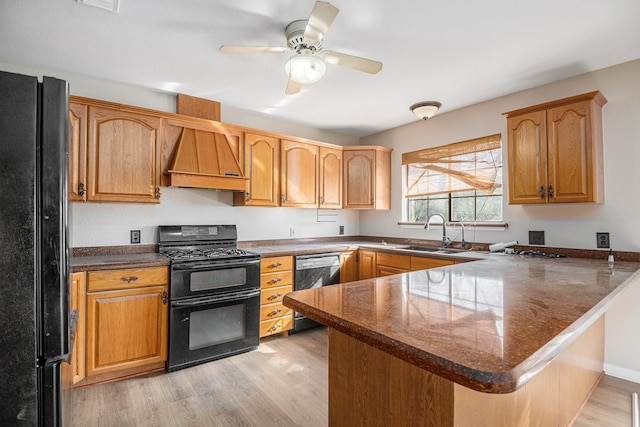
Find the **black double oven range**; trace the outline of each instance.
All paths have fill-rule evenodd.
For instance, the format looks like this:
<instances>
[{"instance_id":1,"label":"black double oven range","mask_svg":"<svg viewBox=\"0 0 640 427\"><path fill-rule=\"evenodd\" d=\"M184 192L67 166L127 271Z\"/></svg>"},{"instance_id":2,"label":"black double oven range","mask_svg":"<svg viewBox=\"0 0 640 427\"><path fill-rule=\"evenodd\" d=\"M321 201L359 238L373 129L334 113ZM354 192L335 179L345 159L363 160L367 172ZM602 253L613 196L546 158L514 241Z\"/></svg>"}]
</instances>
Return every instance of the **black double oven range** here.
<instances>
[{"instance_id":1,"label":"black double oven range","mask_svg":"<svg viewBox=\"0 0 640 427\"><path fill-rule=\"evenodd\" d=\"M168 370L173 371L231 355L254 349L259 345L260 301L260 255L236 248L237 234L235 225L212 225L208 226L162 226L158 227L159 243L159 252L170 258L170 297Z\"/></svg>"}]
</instances>

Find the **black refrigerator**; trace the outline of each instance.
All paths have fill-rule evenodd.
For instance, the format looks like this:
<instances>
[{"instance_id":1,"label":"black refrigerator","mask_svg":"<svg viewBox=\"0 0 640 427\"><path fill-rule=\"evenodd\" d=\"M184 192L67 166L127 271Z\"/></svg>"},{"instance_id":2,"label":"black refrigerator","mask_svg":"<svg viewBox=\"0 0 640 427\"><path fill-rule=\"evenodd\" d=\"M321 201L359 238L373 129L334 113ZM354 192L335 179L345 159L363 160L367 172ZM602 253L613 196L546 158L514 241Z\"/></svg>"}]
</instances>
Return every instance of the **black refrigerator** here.
<instances>
[{"instance_id":1,"label":"black refrigerator","mask_svg":"<svg viewBox=\"0 0 640 427\"><path fill-rule=\"evenodd\" d=\"M66 425L70 422L69 398L66 385L71 372L68 366L61 370L61 365L68 360L70 351L70 320L68 294L68 234L67 223L68 83L54 78L44 77L40 83L38 78L0 71L0 385L0 426L53 426Z\"/></svg>"}]
</instances>

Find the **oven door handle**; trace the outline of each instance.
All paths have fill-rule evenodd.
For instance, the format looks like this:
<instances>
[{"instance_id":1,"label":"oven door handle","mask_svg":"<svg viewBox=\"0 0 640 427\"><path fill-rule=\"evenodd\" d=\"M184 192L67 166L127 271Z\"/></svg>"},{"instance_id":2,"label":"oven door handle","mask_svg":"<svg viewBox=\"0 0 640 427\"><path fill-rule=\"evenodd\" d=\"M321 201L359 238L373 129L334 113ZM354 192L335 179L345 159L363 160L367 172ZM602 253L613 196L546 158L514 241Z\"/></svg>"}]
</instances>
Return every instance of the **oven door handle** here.
<instances>
[{"instance_id":1,"label":"oven door handle","mask_svg":"<svg viewBox=\"0 0 640 427\"><path fill-rule=\"evenodd\" d=\"M243 291L212 296L193 298L186 300L174 301L170 302L172 307L192 307L214 303L225 302L234 302L249 299L260 295L260 289L254 289L256 290Z\"/></svg>"},{"instance_id":2,"label":"oven door handle","mask_svg":"<svg viewBox=\"0 0 640 427\"><path fill-rule=\"evenodd\" d=\"M203 269L211 270L214 269L221 269L237 267L245 267L249 265L254 265L260 263L260 259L255 259L253 260L249 260L226 263L219 263L213 264L210 262L194 263L175 265L171 268L175 271L202 270Z\"/></svg>"}]
</instances>

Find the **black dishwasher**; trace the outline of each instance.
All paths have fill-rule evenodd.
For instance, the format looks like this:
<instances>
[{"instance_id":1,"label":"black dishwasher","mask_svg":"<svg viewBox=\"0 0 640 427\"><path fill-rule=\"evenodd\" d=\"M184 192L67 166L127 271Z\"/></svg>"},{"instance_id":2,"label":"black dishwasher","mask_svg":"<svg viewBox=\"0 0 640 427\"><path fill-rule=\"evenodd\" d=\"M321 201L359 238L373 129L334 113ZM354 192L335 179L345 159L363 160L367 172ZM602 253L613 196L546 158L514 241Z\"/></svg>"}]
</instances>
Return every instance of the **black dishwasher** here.
<instances>
[{"instance_id":1,"label":"black dishwasher","mask_svg":"<svg viewBox=\"0 0 640 427\"><path fill-rule=\"evenodd\" d=\"M295 271L294 290L299 290L310 289L323 286L340 283L340 260L339 253L323 253L325 254L301 255L295 257ZM294 318L294 325L290 333L294 333L309 329L321 325L301 314L296 312Z\"/></svg>"}]
</instances>

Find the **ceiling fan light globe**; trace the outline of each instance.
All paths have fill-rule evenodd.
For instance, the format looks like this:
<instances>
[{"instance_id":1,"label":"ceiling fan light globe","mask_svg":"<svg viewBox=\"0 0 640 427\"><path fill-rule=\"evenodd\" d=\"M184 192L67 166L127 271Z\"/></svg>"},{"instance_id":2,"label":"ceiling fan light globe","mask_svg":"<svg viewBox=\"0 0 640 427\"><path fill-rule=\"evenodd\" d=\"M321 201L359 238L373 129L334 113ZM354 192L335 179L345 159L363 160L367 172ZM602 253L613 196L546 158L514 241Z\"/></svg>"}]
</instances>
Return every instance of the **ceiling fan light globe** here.
<instances>
[{"instance_id":1,"label":"ceiling fan light globe","mask_svg":"<svg viewBox=\"0 0 640 427\"><path fill-rule=\"evenodd\" d=\"M290 79L301 84L308 84L317 82L322 78L326 71L326 64L323 59L316 55L297 55L290 58L285 65L285 69Z\"/></svg>"}]
</instances>

